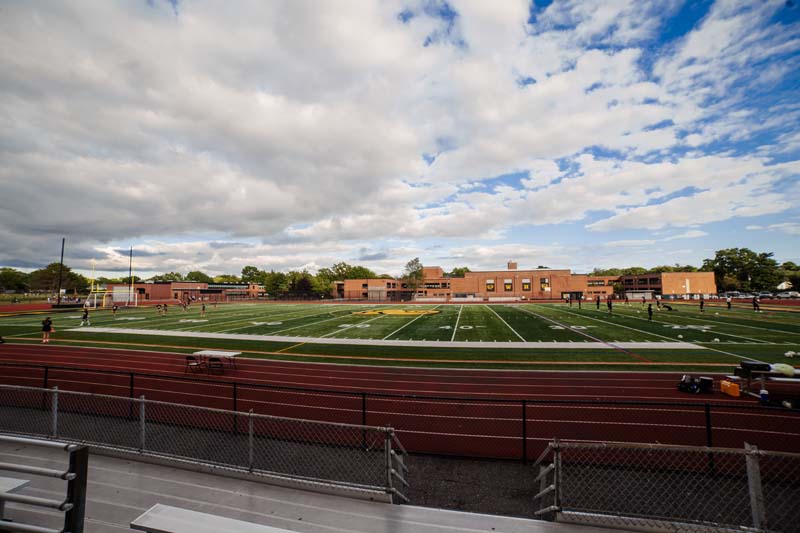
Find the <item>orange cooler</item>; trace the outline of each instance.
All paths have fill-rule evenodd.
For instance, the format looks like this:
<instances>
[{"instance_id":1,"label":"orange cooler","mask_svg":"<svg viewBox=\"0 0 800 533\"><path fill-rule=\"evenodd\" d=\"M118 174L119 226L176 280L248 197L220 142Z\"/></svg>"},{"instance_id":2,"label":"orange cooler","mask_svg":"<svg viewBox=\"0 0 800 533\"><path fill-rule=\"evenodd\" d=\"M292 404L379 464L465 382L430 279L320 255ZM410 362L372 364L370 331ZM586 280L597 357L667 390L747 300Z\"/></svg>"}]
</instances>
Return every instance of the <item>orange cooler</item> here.
<instances>
[{"instance_id":1,"label":"orange cooler","mask_svg":"<svg viewBox=\"0 0 800 533\"><path fill-rule=\"evenodd\" d=\"M740 388L738 383L730 382L732 381L722 380L720 383L720 389L722 393L729 395L733 397L740 397Z\"/></svg>"}]
</instances>

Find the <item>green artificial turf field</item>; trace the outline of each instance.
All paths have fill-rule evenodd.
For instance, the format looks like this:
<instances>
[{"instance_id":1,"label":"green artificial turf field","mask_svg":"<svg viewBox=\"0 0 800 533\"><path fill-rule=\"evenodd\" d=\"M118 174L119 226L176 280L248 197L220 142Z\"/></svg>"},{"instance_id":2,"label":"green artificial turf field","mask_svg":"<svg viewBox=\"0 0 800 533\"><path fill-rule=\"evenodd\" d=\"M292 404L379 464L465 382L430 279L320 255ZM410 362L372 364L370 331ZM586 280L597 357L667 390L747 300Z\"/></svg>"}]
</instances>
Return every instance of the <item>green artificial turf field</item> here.
<instances>
[{"instance_id":1,"label":"green artificial turf field","mask_svg":"<svg viewBox=\"0 0 800 533\"><path fill-rule=\"evenodd\" d=\"M206 316L201 318L199 303L185 311L171 305L167 316L160 316L153 307L122 309L115 318L108 309L91 312L92 328L80 327L80 311L52 313L57 332L53 338L60 343L183 351L214 347L246 352L249 356L367 364L496 368L638 370L701 370L727 372L744 358L770 362L793 362L784 355L787 351L800 351L800 313L791 307L763 306L764 311L756 314L748 307L736 307L728 312L723 305L709 303L701 314L696 303L670 303L674 311L656 311L651 322L641 303L615 304L611 315L603 304L598 311L592 302L578 309L577 305L524 303L518 304L421 305L417 304L246 304L208 305ZM42 315L0 316L0 333L10 341L35 342L38 338Z\"/></svg>"}]
</instances>

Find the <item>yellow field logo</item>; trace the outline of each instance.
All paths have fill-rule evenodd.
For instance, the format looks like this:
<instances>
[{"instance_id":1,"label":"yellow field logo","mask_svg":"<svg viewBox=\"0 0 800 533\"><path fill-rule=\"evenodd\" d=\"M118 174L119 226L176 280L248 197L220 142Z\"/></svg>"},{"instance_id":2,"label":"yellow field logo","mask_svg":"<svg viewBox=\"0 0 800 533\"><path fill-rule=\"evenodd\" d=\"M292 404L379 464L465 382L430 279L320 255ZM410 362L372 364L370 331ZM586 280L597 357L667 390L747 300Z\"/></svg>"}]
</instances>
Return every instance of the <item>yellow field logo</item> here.
<instances>
[{"instance_id":1,"label":"yellow field logo","mask_svg":"<svg viewBox=\"0 0 800 533\"><path fill-rule=\"evenodd\" d=\"M415 316L440 313L439 311L433 310L412 310L393 309L389 310L373 310L354 312L351 314L358 315L387 315L410 316Z\"/></svg>"}]
</instances>

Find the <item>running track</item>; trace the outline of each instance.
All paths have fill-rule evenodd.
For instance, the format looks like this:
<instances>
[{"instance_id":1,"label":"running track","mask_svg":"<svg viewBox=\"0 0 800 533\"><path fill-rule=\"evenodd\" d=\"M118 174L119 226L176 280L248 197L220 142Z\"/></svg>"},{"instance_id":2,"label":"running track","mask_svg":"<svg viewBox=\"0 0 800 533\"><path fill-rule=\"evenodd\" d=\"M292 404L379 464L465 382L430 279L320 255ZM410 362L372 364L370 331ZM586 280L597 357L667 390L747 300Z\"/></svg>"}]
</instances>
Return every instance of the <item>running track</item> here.
<instances>
[{"instance_id":1,"label":"running track","mask_svg":"<svg viewBox=\"0 0 800 533\"><path fill-rule=\"evenodd\" d=\"M232 380L238 382L236 409L266 414L362 424L362 407L366 407L366 424L394 426L403 444L411 451L506 458L522 458L524 433L527 457L534 458L551 438L698 445L706 445L705 402L714 402L711 412L713 446L741 447L745 441L771 450L800 451L800 415L795 411L761 409L750 400L737 400L721 394L691 396L675 390L680 373L489 371L353 366L240 359L235 370L213 378L215 383L204 382L206 375L196 380L176 380L185 376L184 354L27 344L0 344L0 361L122 372L118 374L49 369L47 384L61 389L125 396L130 394L130 372L152 374L134 378L134 396L144 395L149 399L226 409L234 408ZM0 383L42 387L44 370L0 365ZM680 402L684 405L614 405L612 401L653 402ZM313 389L317 391L302 391L261 387L255 385ZM556 403L560 400L584 400L584 404Z\"/></svg>"}]
</instances>

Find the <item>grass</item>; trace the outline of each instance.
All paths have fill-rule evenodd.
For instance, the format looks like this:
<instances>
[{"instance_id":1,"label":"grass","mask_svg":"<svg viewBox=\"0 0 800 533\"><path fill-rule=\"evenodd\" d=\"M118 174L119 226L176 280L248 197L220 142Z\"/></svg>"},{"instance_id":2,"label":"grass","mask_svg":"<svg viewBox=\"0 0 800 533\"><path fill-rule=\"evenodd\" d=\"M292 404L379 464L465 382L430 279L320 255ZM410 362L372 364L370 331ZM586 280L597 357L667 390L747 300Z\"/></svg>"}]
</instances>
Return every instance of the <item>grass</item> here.
<instances>
[{"instance_id":1,"label":"grass","mask_svg":"<svg viewBox=\"0 0 800 533\"><path fill-rule=\"evenodd\" d=\"M757 314L748 309L708 306L703 314L695 304L674 305L674 311L660 311L649 321L645 306L616 304L611 315L604 306L585 305L579 310L576 305L530 303L515 305L454 305L234 304L216 307L207 306L207 317L202 317L196 304L186 313L174 305L167 316L158 316L154 308L123 309L115 318L108 310L93 311L91 326L150 330L156 335L80 331L80 312L72 311L53 313L58 343L186 352L204 348L218 348L242 351L250 356L279 359L363 364L500 368L707 371L728 371L742 359L752 358L767 362L789 362L783 355L787 350L800 351L800 315L789 308L773 307ZM41 316L0 317L0 333L10 341L34 342L39 336ZM524 341L538 343L608 343L627 342L652 343L652 347L634 348L513 347L504 343ZM429 341L423 346L385 346L304 342L300 337L327 339L353 339ZM223 339L193 337L194 332L288 337L285 341L251 338ZM432 310L433 314L359 314L369 310ZM689 341L702 349L657 349L662 342ZM445 341L474 342L474 347L436 346ZM181 337L158 335L158 331L183 332Z\"/></svg>"}]
</instances>

